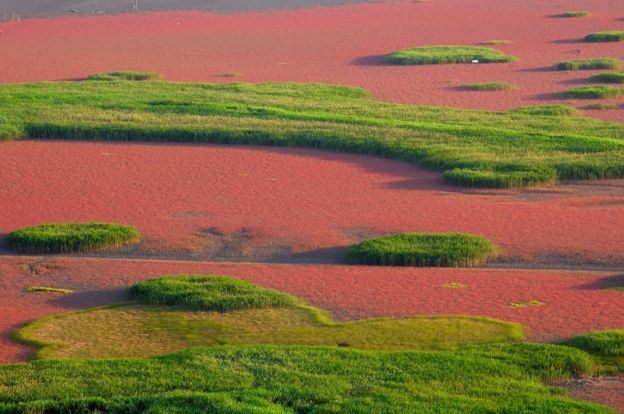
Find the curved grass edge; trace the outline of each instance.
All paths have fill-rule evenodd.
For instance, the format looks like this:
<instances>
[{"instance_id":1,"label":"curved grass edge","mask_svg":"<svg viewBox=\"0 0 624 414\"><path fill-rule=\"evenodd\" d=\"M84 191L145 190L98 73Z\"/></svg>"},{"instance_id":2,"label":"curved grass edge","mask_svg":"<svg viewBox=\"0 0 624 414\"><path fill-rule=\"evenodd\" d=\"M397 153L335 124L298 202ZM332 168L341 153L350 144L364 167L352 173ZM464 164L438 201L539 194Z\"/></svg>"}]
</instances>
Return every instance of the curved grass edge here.
<instances>
[{"instance_id":1,"label":"curved grass edge","mask_svg":"<svg viewBox=\"0 0 624 414\"><path fill-rule=\"evenodd\" d=\"M186 142L243 145L292 146L374 155L397 160L412 162L422 167L443 172L443 178L450 184L467 187L506 188L553 184L560 179L587 179L616 178L624 176L624 168L616 162L600 163L593 160L563 161L549 160L538 166L523 160L497 160L494 152L493 158L465 159L457 153L434 145L419 147L401 139L386 139L381 128L388 125L392 133L402 134L410 130L418 133L447 134L452 138L460 133L470 138L479 139L486 132L502 140L542 140L547 137L535 132L521 132L514 134L511 130L490 126L482 129L468 125L448 125L437 120L420 123L402 119L389 121L372 117L295 112L261 107L263 116L259 118L244 118L243 126L251 119L260 126L242 127L236 125L206 127L202 125L170 124L159 125L115 122L105 123L79 121L74 123L57 119L25 119L20 122L21 132L11 138L158 142ZM549 140L561 141L564 146L570 145L570 153L599 153L601 147L608 151L622 144L618 137L586 136L570 131L566 133L548 133ZM514 123L544 119L535 118L538 114L512 110L503 112L489 111L467 111L468 115L488 114L492 116L502 116ZM275 84L248 85L240 84L233 87L238 94L248 90L281 87L300 98L299 85ZM140 85L141 88L165 88L184 86L211 89L218 88L212 84L196 84L159 81ZM322 92L347 99L362 97L361 90L333 87ZM106 91L135 86L136 82L120 82L96 82L97 89ZM261 123L264 116L284 123L289 129L274 130ZM372 132L362 138L350 135L349 129L370 127ZM342 128L325 129L327 121L333 121ZM426 109L444 111L452 108L419 106ZM286 125L295 121L305 125L306 129ZM49 84L36 84L36 88L45 87ZM172 101L157 101L163 105L167 102L172 105ZM595 141L596 148L590 147L589 143ZM384 105L380 102L370 100L376 105ZM185 113L185 107L175 108ZM544 117L556 114L542 113ZM35 87L29 83L26 87Z\"/></svg>"},{"instance_id":2,"label":"curved grass edge","mask_svg":"<svg viewBox=\"0 0 624 414\"><path fill-rule=\"evenodd\" d=\"M64 312L56 314L44 316L22 324L21 326L10 332L10 337L17 342L35 348L29 355L29 360L36 360L47 359L64 345L53 342L47 342L37 339L33 332L37 329L43 326L50 321L67 317L100 310L118 308L134 304L130 302L120 303L121 304L106 305L72 311Z\"/></svg>"}]
</instances>

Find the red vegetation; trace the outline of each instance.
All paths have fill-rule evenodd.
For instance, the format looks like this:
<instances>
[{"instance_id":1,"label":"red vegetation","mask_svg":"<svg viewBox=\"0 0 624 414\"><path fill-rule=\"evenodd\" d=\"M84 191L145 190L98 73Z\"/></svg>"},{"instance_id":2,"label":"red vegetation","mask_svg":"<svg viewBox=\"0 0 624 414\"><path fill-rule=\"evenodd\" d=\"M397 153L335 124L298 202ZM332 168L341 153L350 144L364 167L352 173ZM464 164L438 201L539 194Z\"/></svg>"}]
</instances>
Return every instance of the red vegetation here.
<instances>
[{"instance_id":1,"label":"red vegetation","mask_svg":"<svg viewBox=\"0 0 624 414\"><path fill-rule=\"evenodd\" d=\"M38 19L0 24L0 82L16 82L80 78L94 72L117 70L144 70L162 73L166 79L220 82L233 81L223 73L241 73L234 81L277 81L320 82L362 86L383 100L463 107L499 109L554 102L551 94L585 80L592 72L561 72L549 70L552 65L562 60L610 56L621 58L621 45L617 43L591 44L580 42L582 37L591 32L621 28L614 19L622 13L619 1L599 2L583 0L575 3L576 8L591 10L592 17L573 19L551 18L571 6L567 1L526 0L519 2L503 0L437 0L421 2L403 1L298 10L220 15L198 12L170 12L109 16ZM400 48L436 44L459 44L472 45L491 39L511 40L512 44L492 46L519 58L518 62L506 64L444 65L401 67L382 65L380 56ZM500 92L466 92L455 89L458 85L469 82L494 82L516 83L517 89ZM621 109L587 112L592 115L621 120Z\"/></svg>"},{"instance_id":2,"label":"red vegetation","mask_svg":"<svg viewBox=\"0 0 624 414\"><path fill-rule=\"evenodd\" d=\"M619 229L624 227L624 181L596 182L591 185L574 184L534 190L477 192L444 185L438 173L422 170L409 164L371 157L300 149L182 145L157 145L39 141L4 142L0 154L0 199L2 203L0 235L24 226L53 222L84 221L108 221L136 226L145 237L143 252L201 254L213 240L212 233L235 233L244 230L242 250L284 250L287 254L334 249L375 234L405 231L462 231L486 236L499 243L506 258L553 262L599 262L622 263L624 244ZM258 257L243 253L242 259L253 260Z\"/></svg>"},{"instance_id":3,"label":"red vegetation","mask_svg":"<svg viewBox=\"0 0 624 414\"><path fill-rule=\"evenodd\" d=\"M483 315L524 324L528 329L528 337L533 340L553 341L584 332L624 326L624 292L604 289L611 286L624 284L623 276L611 273L531 270L382 268L351 266L305 265L277 265L156 261L134 261L110 259L5 257L0 259L0 272L3 276L0 297L3 308L0 314L0 362L11 362L26 359L27 349L11 341L8 333L17 326L31 319L50 314L122 301L126 299L124 288L137 281L168 273L224 274L247 279L262 285L286 291L303 298L311 304L332 311L337 318L345 320L384 316L396 317L414 315L447 314ZM74 289L77 293L66 296L26 293L25 289L33 284ZM527 302L538 299L543 305L512 309L508 304ZM464 284L463 288L455 289L443 287L452 282Z\"/></svg>"}]
</instances>

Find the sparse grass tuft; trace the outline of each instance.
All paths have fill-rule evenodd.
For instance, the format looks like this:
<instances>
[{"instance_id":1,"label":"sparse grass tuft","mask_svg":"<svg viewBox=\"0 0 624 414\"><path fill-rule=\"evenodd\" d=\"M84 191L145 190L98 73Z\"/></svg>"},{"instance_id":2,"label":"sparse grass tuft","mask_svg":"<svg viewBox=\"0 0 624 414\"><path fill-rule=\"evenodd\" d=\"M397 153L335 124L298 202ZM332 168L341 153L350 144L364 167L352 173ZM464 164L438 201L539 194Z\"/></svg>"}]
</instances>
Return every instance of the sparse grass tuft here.
<instances>
[{"instance_id":1,"label":"sparse grass tuft","mask_svg":"<svg viewBox=\"0 0 624 414\"><path fill-rule=\"evenodd\" d=\"M403 233L364 241L348 248L345 254L346 259L349 263L369 265L392 266L417 266L424 267L435 266L439 267L450 266L472 266L477 265L497 256L499 251L494 243L483 237L460 233Z\"/></svg>"},{"instance_id":2,"label":"sparse grass tuft","mask_svg":"<svg viewBox=\"0 0 624 414\"><path fill-rule=\"evenodd\" d=\"M567 70L586 70L609 69L614 69L619 67L622 63L620 60L611 58L598 58L596 59L578 60L574 60L564 61L557 63L553 68L560 71Z\"/></svg>"},{"instance_id":3,"label":"sparse grass tuft","mask_svg":"<svg viewBox=\"0 0 624 414\"><path fill-rule=\"evenodd\" d=\"M292 306L297 303L297 299L287 294L271 289L259 287L249 282L224 276L178 275L169 275L134 284L130 289L131 298L146 304L177 306L186 309L223 312L244 309L256 309Z\"/></svg>"},{"instance_id":4,"label":"sparse grass tuft","mask_svg":"<svg viewBox=\"0 0 624 414\"><path fill-rule=\"evenodd\" d=\"M569 117L579 115L579 111L575 108L571 106L561 105L539 105L535 106L520 107L515 109L514 108L511 112L522 114L542 116L560 116Z\"/></svg>"},{"instance_id":5,"label":"sparse grass tuft","mask_svg":"<svg viewBox=\"0 0 624 414\"><path fill-rule=\"evenodd\" d=\"M470 63L474 60L478 60L481 63L487 63L510 62L515 60L514 57L506 55L499 51L494 49L469 46L424 46L420 47L399 50L385 56L385 61L392 64L405 65L444 64L461 63Z\"/></svg>"},{"instance_id":6,"label":"sparse grass tuft","mask_svg":"<svg viewBox=\"0 0 624 414\"><path fill-rule=\"evenodd\" d=\"M32 286L34 287L30 287L26 290L29 292L36 293L51 293L68 294L72 294L74 291L70 289L58 288L50 287Z\"/></svg>"},{"instance_id":7,"label":"sparse grass tuft","mask_svg":"<svg viewBox=\"0 0 624 414\"><path fill-rule=\"evenodd\" d=\"M564 18L568 18L581 17L589 16L592 14L588 11L565 11L558 15L558 17Z\"/></svg>"},{"instance_id":8,"label":"sparse grass tuft","mask_svg":"<svg viewBox=\"0 0 624 414\"><path fill-rule=\"evenodd\" d=\"M495 82L490 82L488 83L469 83L460 85L459 88L460 89L468 91L498 91L514 89L515 85L507 83Z\"/></svg>"},{"instance_id":9,"label":"sparse grass tuft","mask_svg":"<svg viewBox=\"0 0 624 414\"><path fill-rule=\"evenodd\" d=\"M581 349L588 352L598 354L602 356L613 357L624 357L624 330L606 330L577 336L569 340L566 344L573 347Z\"/></svg>"},{"instance_id":10,"label":"sparse grass tuft","mask_svg":"<svg viewBox=\"0 0 624 414\"><path fill-rule=\"evenodd\" d=\"M70 223L68 224L46 224L29 227L17 230L9 234L6 240L9 247L20 252L41 254L42 253L61 253L84 252L102 249L115 248L140 241L140 236L137 230L129 226L106 223Z\"/></svg>"},{"instance_id":11,"label":"sparse grass tuft","mask_svg":"<svg viewBox=\"0 0 624 414\"><path fill-rule=\"evenodd\" d=\"M492 39L494 40L487 40L479 42L479 44L484 45L500 45L511 44L512 42L508 40L496 39Z\"/></svg>"},{"instance_id":12,"label":"sparse grass tuft","mask_svg":"<svg viewBox=\"0 0 624 414\"><path fill-rule=\"evenodd\" d=\"M589 79L595 82L608 83L624 83L624 72L610 72L608 73L604 73L593 76Z\"/></svg>"},{"instance_id":13,"label":"sparse grass tuft","mask_svg":"<svg viewBox=\"0 0 624 414\"><path fill-rule=\"evenodd\" d=\"M624 41L624 31L607 31L603 32L598 32L587 35L584 39L587 42L617 42Z\"/></svg>"},{"instance_id":14,"label":"sparse grass tuft","mask_svg":"<svg viewBox=\"0 0 624 414\"><path fill-rule=\"evenodd\" d=\"M597 86L586 86L574 88L560 92L559 97L566 99L596 99L613 98L624 94L624 89L601 85Z\"/></svg>"},{"instance_id":15,"label":"sparse grass tuft","mask_svg":"<svg viewBox=\"0 0 624 414\"><path fill-rule=\"evenodd\" d=\"M230 78L235 78L240 77L243 75L239 72L233 71L231 72L227 72L220 74L221 77Z\"/></svg>"},{"instance_id":16,"label":"sparse grass tuft","mask_svg":"<svg viewBox=\"0 0 624 414\"><path fill-rule=\"evenodd\" d=\"M102 73L92 74L87 77L87 80L94 81L141 81L154 80L160 77L160 74L156 73L143 72L125 71L116 71L118 72Z\"/></svg>"},{"instance_id":17,"label":"sparse grass tuft","mask_svg":"<svg viewBox=\"0 0 624 414\"><path fill-rule=\"evenodd\" d=\"M529 300L531 301L521 302L517 302L511 303L507 306L518 309L537 306L542 306L544 303L538 300Z\"/></svg>"}]
</instances>

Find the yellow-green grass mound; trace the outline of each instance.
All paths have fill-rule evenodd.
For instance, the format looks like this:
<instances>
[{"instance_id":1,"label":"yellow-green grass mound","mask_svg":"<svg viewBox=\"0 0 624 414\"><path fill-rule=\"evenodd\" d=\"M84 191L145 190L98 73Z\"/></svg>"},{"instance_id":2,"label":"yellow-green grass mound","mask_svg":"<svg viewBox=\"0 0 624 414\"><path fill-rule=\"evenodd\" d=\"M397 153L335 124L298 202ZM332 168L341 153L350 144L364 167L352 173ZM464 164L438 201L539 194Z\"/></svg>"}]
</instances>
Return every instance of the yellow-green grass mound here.
<instances>
[{"instance_id":1,"label":"yellow-green grass mound","mask_svg":"<svg viewBox=\"0 0 624 414\"><path fill-rule=\"evenodd\" d=\"M464 63L493 63L510 62L516 60L516 58L505 54L495 49L484 47L439 45L441 46L424 46L399 50L386 55L384 58L387 63L401 65L451 64Z\"/></svg>"},{"instance_id":2,"label":"yellow-green grass mound","mask_svg":"<svg viewBox=\"0 0 624 414\"><path fill-rule=\"evenodd\" d=\"M149 285L150 297L159 296L155 301L149 299L148 303L161 303L162 296L176 299L167 301L171 306L157 306L138 303L98 308L46 317L33 322L15 332L15 338L39 346L38 358L71 358L136 357L164 354L195 346L208 346L228 344L260 344L333 346L386 351L454 349L466 344L505 343L523 341L524 331L521 325L487 318L456 315L446 316L420 316L394 319L381 318L344 322L336 322L323 310L306 305L292 296L278 292L283 296L277 307L274 299L266 300L268 290L272 296L276 291L259 287L248 282L222 276L195 276L191 277L194 281L204 280L203 287L190 286L184 290L174 284L142 282L130 288L136 292L136 287ZM197 296L209 297L207 310L196 310ZM188 280L189 276L182 275L153 279L158 282L177 279ZM193 310L185 308L190 296ZM240 294L240 285L244 286L245 294Z\"/></svg>"},{"instance_id":3,"label":"yellow-green grass mound","mask_svg":"<svg viewBox=\"0 0 624 414\"><path fill-rule=\"evenodd\" d=\"M472 266L481 264L498 255L499 250L495 243L483 237L462 233L403 233L364 241L348 248L344 255L348 262L354 264L389 266L447 267Z\"/></svg>"},{"instance_id":4,"label":"yellow-green grass mound","mask_svg":"<svg viewBox=\"0 0 624 414\"><path fill-rule=\"evenodd\" d=\"M40 254L45 253L65 253L86 252L95 250L117 248L140 241L140 233L133 227L116 224L91 222L93 223L71 223L45 224L19 229L7 235L6 242L9 247L19 252Z\"/></svg>"}]
</instances>

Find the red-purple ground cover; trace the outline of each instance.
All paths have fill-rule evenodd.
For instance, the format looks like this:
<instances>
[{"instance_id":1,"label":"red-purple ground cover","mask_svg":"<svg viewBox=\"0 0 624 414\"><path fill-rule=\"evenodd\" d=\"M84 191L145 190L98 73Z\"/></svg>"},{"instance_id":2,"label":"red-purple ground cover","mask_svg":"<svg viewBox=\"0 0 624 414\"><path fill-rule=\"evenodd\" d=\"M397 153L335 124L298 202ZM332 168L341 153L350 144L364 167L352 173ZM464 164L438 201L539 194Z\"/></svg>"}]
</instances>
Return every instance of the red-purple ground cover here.
<instances>
[{"instance_id":1,"label":"red-purple ground cover","mask_svg":"<svg viewBox=\"0 0 624 414\"><path fill-rule=\"evenodd\" d=\"M438 173L423 170L409 164L371 157L301 149L180 145L157 145L38 141L3 142L0 154L0 199L2 203L0 235L24 226L52 222L83 221L109 221L136 226L145 236L144 251L160 253L201 252L211 241L208 228L226 234L245 230L247 239L241 249L272 249L280 246L290 254L340 247L372 234L405 231L463 231L490 237L501 246L506 257L570 263L574 261L621 263L624 256L624 236L617 229L624 228L624 181L595 182L590 185L569 185L537 190L477 192L444 185Z\"/></svg>"},{"instance_id":2,"label":"red-purple ground cover","mask_svg":"<svg viewBox=\"0 0 624 414\"><path fill-rule=\"evenodd\" d=\"M311 304L329 310L340 320L347 320L383 316L396 317L414 315L450 314L481 315L522 323L528 328L528 338L532 340L554 341L585 332L624 326L624 292L604 289L624 282L624 276L616 273L530 270L389 268L325 265L283 265L158 261L136 261L109 259L69 258L42 258L4 256L0 260L0 304L0 362L12 362L26 359L28 349L9 340L10 331L28 320L50 314L122 301L126 299L124 288L137 281L168 273L224 274L247 279L264 286L280 289L301 297ZM75 289L76 293L70 296L28 293L24 289L34 285ZM510 307L510 303L523 303L536 300L542 305L519 308ZM464 288L448 288L443 285L454 282L464 284Z\"/></svg>"},{"instance_id":3,"label":"red-purple ground cover","mask_svg":"<svg viewBox=\"0 0 624 414\"><path fill-rule=\"evenodd\" d=\"M526 0L518 2L506 0L437 0L421 2L403 1L298 10L220 15L198 12L166 12L129 15L38 19L0 24L0 82L13 82L81 78L93 72L130 69L160 72L168 79L218 82L233 81L287 81L344 84L364 87L383 100L462 107L500 109L553 102L553 93L584 82L594 71L562 72L549 70L552 65L563 60L599 57L623 57L620 43L583 43L581 38L590 32L622 29L622 9L619 1L565 0ZM382 65L380 56L401 48L435 44L473 44L492 39L510 40L511 44L493 46L519 58L518 62L506 64L399 66ZM517 89L501 92L469 92L457 90L457 86L468 82L509 82L517 85ZM554 18L556 14L569 9L584 9L593 12L590 17L572 19ZM594 116L622 120L622 108L613 110L587 111ZM241 74L234 78L223 76L229 73Z\"/></svg>"}]
</instances>

